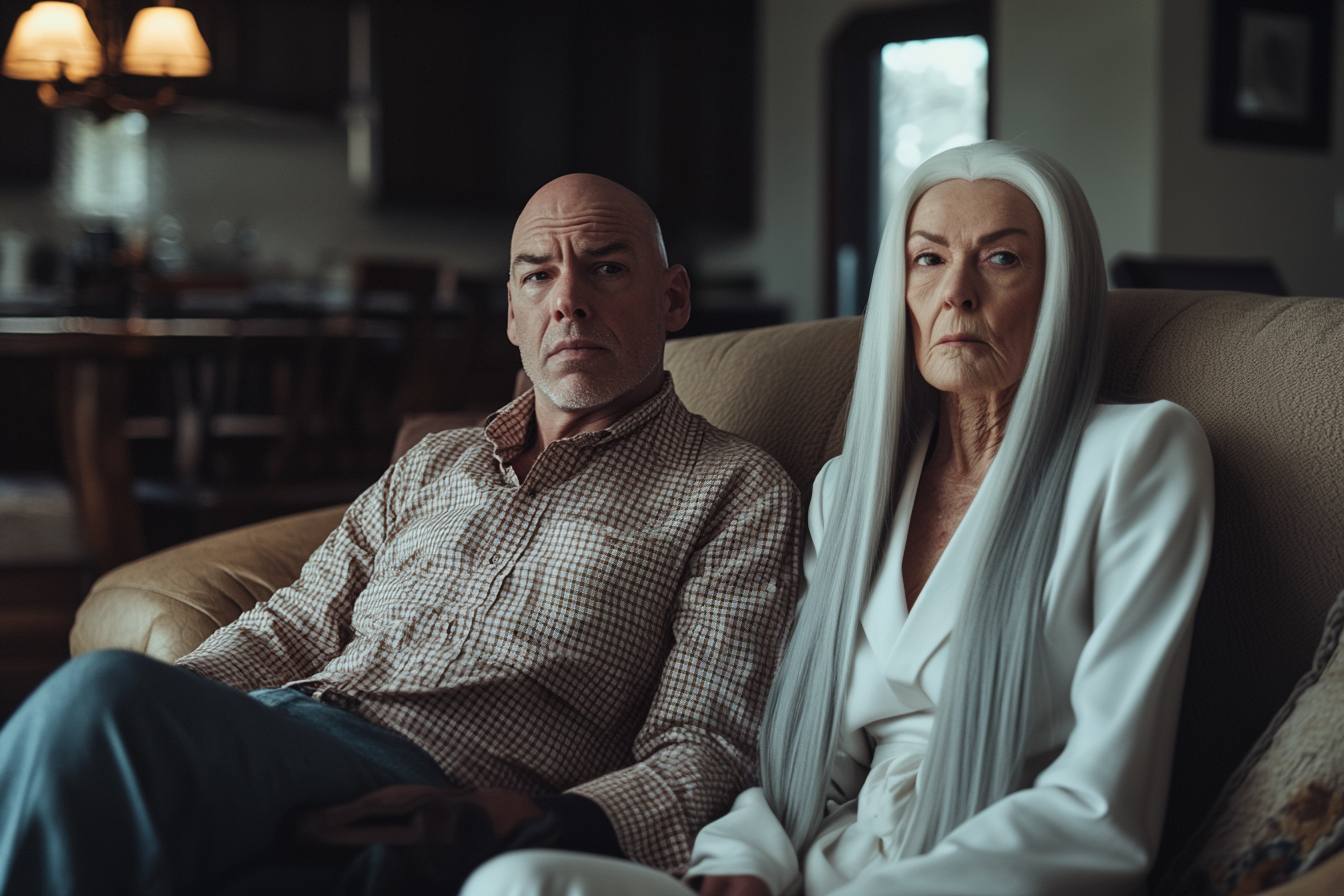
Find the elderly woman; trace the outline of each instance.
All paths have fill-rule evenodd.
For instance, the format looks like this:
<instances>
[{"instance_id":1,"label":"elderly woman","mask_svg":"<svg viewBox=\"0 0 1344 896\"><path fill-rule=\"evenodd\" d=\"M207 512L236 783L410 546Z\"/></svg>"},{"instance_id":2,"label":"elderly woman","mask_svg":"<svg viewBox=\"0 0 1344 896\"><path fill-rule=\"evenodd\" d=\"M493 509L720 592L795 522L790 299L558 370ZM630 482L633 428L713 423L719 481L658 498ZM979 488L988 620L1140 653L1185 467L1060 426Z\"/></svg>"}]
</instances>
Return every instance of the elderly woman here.
<instances>
[{"instance_id":1,"label":"elderly woman","mask_svg":"<svg viewBox=\"0 0 1344 896\"><path fill-rule=\"evenodd\" d=\"M1158 845L1193 613L1207 564L1212 522L1212 462L1195 419L1175 404L1098 404L1106 291L1098 234L1080 187L1062 167L1041 153L993 142L947 151L923 164L908 181L886 228L868 306L844 451L820 471L810 512L809 587L771 696L761 740L762 787L743 792L729 813L699 833L687 877L706 896L761 894L1125 894L1141 889ZM526 851L488 864L468 883L465 893L686 893L683 885L637 865L593 857Z\"/></svg>"}]
</instances>

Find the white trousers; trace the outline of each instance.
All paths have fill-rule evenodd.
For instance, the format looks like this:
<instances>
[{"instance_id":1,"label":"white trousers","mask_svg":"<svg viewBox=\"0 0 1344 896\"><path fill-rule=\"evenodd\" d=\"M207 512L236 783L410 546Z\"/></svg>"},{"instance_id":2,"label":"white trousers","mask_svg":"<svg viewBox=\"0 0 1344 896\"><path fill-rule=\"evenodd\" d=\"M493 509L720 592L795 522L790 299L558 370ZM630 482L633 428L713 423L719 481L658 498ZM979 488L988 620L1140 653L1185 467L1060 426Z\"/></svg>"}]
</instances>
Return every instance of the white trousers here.
<instances>
[{"instance_id":1,"label":"white trousers","mask_svg":"<svg viewBox=\"0 0 1344 896\"><path fill-rule=\"evenodd\" d=\"M508 852L484 864L471 875L461 889L460 896L629 896L689 896L694 892L676 878L654 869L625 860L568 851L536 849Z\"/></svg>"}]
</instances>

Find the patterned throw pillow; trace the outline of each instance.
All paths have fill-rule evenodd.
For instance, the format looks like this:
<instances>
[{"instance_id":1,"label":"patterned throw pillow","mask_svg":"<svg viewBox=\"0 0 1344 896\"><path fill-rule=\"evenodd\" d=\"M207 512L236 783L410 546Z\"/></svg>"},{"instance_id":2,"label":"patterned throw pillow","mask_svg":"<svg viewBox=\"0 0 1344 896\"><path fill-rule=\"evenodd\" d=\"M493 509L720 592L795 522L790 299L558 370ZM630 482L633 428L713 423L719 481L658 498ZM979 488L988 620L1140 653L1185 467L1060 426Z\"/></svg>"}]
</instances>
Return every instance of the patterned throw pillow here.
<instances>
[{"instance_id":1,"label":"patterned throw pillow","mask_svg":"<svg viewBox=\"0 0 1344 896\"><path fill-rule=\"evenodd\" d=\"M1325 630L1313 664L1224 789L1205 822L1159 886L1158 896L1240 896L1259 892L1298 877L1344 847L1344 651L1339 648L1344 623L1344 593L1340 594L1328 615Z\"/></svg>"}]
</instances>

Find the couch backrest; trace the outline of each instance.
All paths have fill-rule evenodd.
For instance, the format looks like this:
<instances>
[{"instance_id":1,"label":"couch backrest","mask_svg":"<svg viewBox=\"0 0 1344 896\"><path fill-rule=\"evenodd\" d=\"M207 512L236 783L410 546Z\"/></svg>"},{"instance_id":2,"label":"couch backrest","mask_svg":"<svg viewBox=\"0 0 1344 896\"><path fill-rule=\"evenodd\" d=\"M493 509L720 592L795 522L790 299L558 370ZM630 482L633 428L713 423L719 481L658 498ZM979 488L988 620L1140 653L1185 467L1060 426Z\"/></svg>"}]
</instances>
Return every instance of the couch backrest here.
<instances>
[{"instance_id":1,"label":"couch backrest","mask_svg":"<svg viewBox=\"0 0 1344 896\"><path fill-rule=\"evenodd\" d=\"M1212 564L1199 611L1179 737L1165 844L1180 845L1309 664L1329 605L1344 581L1344 300L1165 290L1115 290L1111 295L1105 389L1141 400L1169 399L1189 409L1202 423L1214 453L1217 506ZM666 363L688 408L770 450L806 492L823 461L839 452L860 327L859 319L840 319L702 337L669 343Z\"/></svg>"},{"instance_id":2,"label":"couch backrest","mask_svg":"<svg viewBox=\"0 0 1344 896\"><path fill-rule=\"evenodd\" d=\"M765 449L781 463L808 499L814 478L826 460L841 452L848 398L852 385L861 329L861 318L842 318L673 340L667 344L665 365L673 375L678 395L689 409L706 417L712 424L744 437Z\"/></svg>"}]
</instances>

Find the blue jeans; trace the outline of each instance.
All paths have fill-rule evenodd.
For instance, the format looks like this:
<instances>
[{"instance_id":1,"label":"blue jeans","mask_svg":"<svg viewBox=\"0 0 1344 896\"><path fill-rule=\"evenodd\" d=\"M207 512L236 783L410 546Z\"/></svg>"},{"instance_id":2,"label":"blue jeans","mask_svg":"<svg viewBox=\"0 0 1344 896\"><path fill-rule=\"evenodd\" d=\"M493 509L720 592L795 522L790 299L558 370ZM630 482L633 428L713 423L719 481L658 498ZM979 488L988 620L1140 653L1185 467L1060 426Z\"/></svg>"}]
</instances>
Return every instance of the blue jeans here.
<instances>
[{"instance_id":1,"label":"blue jeans","mask_svg":"<svg viewBox=\"0 0 1344 896\"><path fill-rule=\"evenodd\" d=\"M101 651L73 659L51 676L20 708L0 732L0 894L178 894L211 892L242 876L250 890L264 889L265 869L274 865L280 878L309 873L275 852L287 818L296 810L342 802L391 784L450 784L430 756L399 735L293 690L257 691L247 695L183 669L124 651Z\"/></svg>"}]
</instances>

